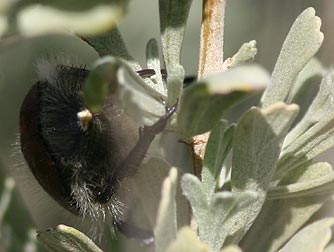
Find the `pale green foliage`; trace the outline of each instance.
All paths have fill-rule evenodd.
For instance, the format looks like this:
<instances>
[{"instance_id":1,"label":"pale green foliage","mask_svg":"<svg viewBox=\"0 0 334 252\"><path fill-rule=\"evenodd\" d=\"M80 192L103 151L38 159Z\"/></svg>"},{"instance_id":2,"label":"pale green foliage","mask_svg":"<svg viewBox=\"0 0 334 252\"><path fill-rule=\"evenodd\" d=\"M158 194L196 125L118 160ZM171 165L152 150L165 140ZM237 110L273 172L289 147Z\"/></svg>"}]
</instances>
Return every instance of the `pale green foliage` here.
<instances>
[{"instance_id":1,"label":"pale green foliage","mask_svg":"<svg viewBox=\"0 0 334 252\"><path fill-rule=\"evenodd\" d=\"M199 238L216 250L221 248L226 238L234 226L234 217L239 214L239 212L246 208L259 196L255 193L250 191L236 192L217 192L208 199L202 184L196 176L189 174L183 175L182 184L182 188L192 207L193 213L198 225L199 231Z\"/></svg>"},{"instance_id":2,"label":"pale green foliage","mask_svg":"<svg viewBox=\"0 0 334 252\"><path fill-rule=\"evenodd\" d=\"M156 226L154 230L156 251L159 252L164 252L172 241L176 239L177 226L176 209L175 196L176 192L177 172L176 168L171 168L169 175L164 181L162 187L161 195L161 199L158 211L157 220Z\"/></svg>"},{"instance_id":3,"label":"pale green foliage","mask_svg":"<svg viewBox=\"0 0 334 252\"><path fill-rule=\"evenodd\" d=\"M84 95L88 107L98 112L102 105L109 96L112 95L114 102L119 104L125 112L141 124L150 125L165 113L165 106L155 98L159 97L159 93L155 90L146 84L144 80L139 77L129 66L122 61L116 58L110 56L106 56L97 61L93 71L89 75L85 84ZM110 85L107 83L113 83Z\"/></svg>"},{"instance_id":4,"label":"pale green foliage","mask_svg":"<svg viewBox=\"0 0 334 252\"><path fill-rule=\"evenodd\" d=\"M276 165L280 150L280 143L285 136L287 132L298 112L298 107L295 105L287 105L283 103L277 103L264 109L253 108L246 112L237 125L234 136L234 144L232 164L232 170L231 179L232 191L239 192L246 190L252 190L258 193L258 199L248 207L238 213L235 218L235 224L231 232L230 242L239 242L250 227L259 213L265 200L267 191L269 187Z\"/></svg>"},{"instance_id":5,"label":"pale green foliage","mask_svg":"<svg viewBox=\"0 0 334 252\"><path fill-rule=\"evenodd\" d=\"M38 239L48 251L53 252L58 252L69 251L78 252L82 251L89 252L102 252L102 250L95 245L87 236L75 229L64 225L60 225L55 228L49 229L43 231L39 231L37 237Z\"/></svg>"},{"instance_id":6,"label":"pale green foliage","mask_svg":"<svg viewBox=\"0 0 334 252\"><path fill-rule=\"evenodd\" d=\"M119 31L117 27L113 28L110 32L101 34L96 36L84 36L81 38L94 48L99 55L101 57L105 56L112 55L115 57L119 57L126 60L129 65L131 65L134 70L138 70L141 69L141 68L138 62L136 62L126 49L124 42Z\"/></svg>"},{"instance_id":7,"label":"pale green foliage","mask_svg":"<svg viewBox=\"0 0 334 252\"><path fill-rule=\"evenodd\" d=\"M322 251L330 240L331 236L331 227L334 223L334 218L328 218L316 222L304 228L295 235L279 252L301 251L305 252Z\"/></svg>"},{"instance_id":8,"label":"pale green foliage","mask_svg":"<svg viewBox=\"0 0 334 252\"><path fill-rule=\"evenodd\" d=\"M323 35L320 31L321 22L313 8L308 8L296 19L287 36L271 76L260 66L244 63L253 59L257 51L255 41L243 44L236 54L224 62L228 70L196 81L183 90L184 70L180 63L180 53L191 0L159 0L163 61L160 61L158 44L155 39L149 39L146 50L147 67L156 71L154 75L141 78L134 72L143 69L127 50L120 33L116 28L110 32L91 36L105 28L103 24L88 25L84 22L77 26L58 16L68 25L64 27L86 36L82 37L101 57L93 66L85 84L83 95L87 106L95 112L99 112L106 101L111 97L118 106L141 125L151 125L165 113L165 109L178 103L178 109L166 129L190 144L192 136L211 131L202 167L201 180L193 174L182 174L186 170L190 171L192 167L174 167L161 158L152 158L143 164L137 175L138 193L144 193L151 202L142 203L154 232L156 252L209 252L213 251L234 252L242 251L235 244L240 244L245 251L264 252L325 251L330 235L330 228L333 224L333 218L323 219L308 225L298 232L327 201L332 202L328 196L334 192L334 174L329 163L312 161L318 155L334 146L334 75L332 69L325 71L322 65L312 58L322 43ZM101 251L87 236L72 228L61 225L38 233L38 240L50 251ZM265 89L260 106L248 109L236 124L230 124L224 117L231 107L252 94ZM26 15L25 27L19 26L22 31L30 33L40 32L44 30L39 25L33 31L34 20ZM317 90L307 82L315 77L323 77L317 95L309 90ZM160 71L161 66L166 66L167 78L163 77ZM79 16L86 17L87 8L79 11ZM121 9L125 8L124 3L112 6ZM298 102L303 95L309 103ZM303 109L298 119L299 105ZM189 218L189 203L193 216ZM161 184L161 196L157 191ZM5 201L5 192L1 202Z\"/></svg>"},{"instance_id":9,"label":"pale green foliage","mask_svg":"<svg viewBox=\"0 0 334 252\"><path fill-rule=\"evenodd\" d=\"M222 120L212 129L208 143L206 148L206 152L204 160L201 177L203 189L207 195L207 198L210 199L213 195L217 187L217 183L220 176L225 180L225 177L229 174L229 170L227 170L227 167L223 167L225 161L232 147L232 142L235 126L235 125L229 126L227 121ZM226 181L222 181L223 184Z\"/></svg>"},{"instance_id":10,"label":"pale green foliage","mask_svg":"<svg viewBox=\"0 0 334 252\"><path fill-rule=\"evenodd\" d=\"M167 80L168 96L167 100L167 104L170 106L174 105L182 92L184 75L185 75L183 67L180 64L180 57L181 49L185 27L188 16L189 11L192 0L159 0L160 22L162 49L167 72L168 73Z\"/></svg>"},{"instance_id":11,"label":"pale green foliage","mask_svg":"<svg viewBox=\"0 0 334 252\"><path fill-rule=\"evenodd\" d=\"M155 75L150 78L151 82L148 82L149 86L151 83L151 87L158 91L161 97L165 98L166 100L167 94L167 89L166 84L163 80L161 72L162 67L160 62L159 55L159 50L157 42L155 39L152 39L148 41L146 49L146 56L147 60L146 64L148 69L152 69L155 71Z\"/></svg>"},{"instance_id":12,"label":"pale green foliage","mask_svg":"<svg viewBox=\"0 0 334 252\"><path fill-rule=\"evenodd\" d=\"M287 97L290 89L294 81L298 74L307 63L314 55L322 44L323 38L323 33L320 32L321 21L319 17L315 16L315 10L312 8L308 8L296 19L289 32L284 43L272 74L272 84L265 92L261 101L263 107L269 106L269 105L279 101L284 101Z\"/></svg>"},{"instance_id":13,"label":"pale green foliage","mask_svg":"<svg viewBox=\"0 0 334 252\"><path fill-rule=\"evenodd\" d=\"M60 0L56 1L42 1L38 0L24 1L9 1L5 0L3 4L1 0L0 9L0 14L1 20L15 20L15 26L12 28L25 35L34 35L53 32L72 32L83 35L96 34L110 30L125 14L128 2L127 0L115 0L109 1L103 0L93 1L80 1L80 5L75 1L64 1ZM41 22L41 20L47 20L47 22Z\"/></svg>"},{"instance_id":14,"label":"pale green foliage","mask_svg":"<svg viewBox=\"0 0 334 252\"><path fill-rule=\"evenodd\" d=\"M272 252L276 251L300 229L310 217L320 209L327 198L326 196L320 197L320 195L316 195L305 197L287 198L289 192L285 192L282 198L277 198L276 200L266 200L258 217L253 225L246 235L242 242L243 246L251 247L253 252L260 252L265 251ZM285 177L281 180L278 186L289 185L293 185L297 183L306 183L311 180L324 176L331 171L331 167L317 163L309 165L310 162L299 167L292 171ZM268 192L268 199L270 198L272 188ZM263 233L263 229L265 229L266 233ZM259 237L259 233L263 234Z\"/></svg>"},{"instance_id":15,"label":"pale green foliage","mask_svg":"<svg viewBox=\"0 0 334 252\"><path fill-rule=\"evenodd\" d=\"M240 48L238 52L230 59L229 66L230 67L236 66L236 65L253 60L256 54L257 54L256 41L254 40L251 41L243 44Z\"/></svg>"},{"instance_id":16,"label":"pale green foliage","mask_svg":"<svg viewBox=\"0 0 334 252\"><path fill-rule=\"evenodd\" d=\"M316 167L315 168L316 174L312 174L312 179L305 182L300 182L292 184L286 185L277 186L268 191L268 199L274 199L293 198L315 194L315 195L325 193L329 193L334 190L334 172L332 172L332 168L330 164L320 162L312 165ZM324 174L321 174L323 169L325 169L328 171Z\"/></svg>"},{"instance_id":17,"label":"pale green foliage","mask_svg":"<svg viewBox=\"0 0 334 252\"><path fill-rule=\"evenodd\" d=\"M205 78L185 89L180 101L180 110L178 114L178 122L179 130L183 138L186 139L198 134L203 133L211 129L219 120L226 111L228 109L236 103L251 93L264 89L270 82L270 78L267 72L262 68L256 65L242 65L222 73Z\"/></svg>"},{"instance_id":18,"label":"pale green foliage","mask_svg":"<svg viewBox=\"0 0 334 252\"><path fill-rule=\"evenodd\" d=\"M330 125L333 125L334 114L333 107L333 93L334 91L333 74L331 70L324 74L324 76L318 93L302 119L288 135L283 144L282 151L278 166L276 173L276 177L282 176L286 172L311 159L333 146L334 142L333 137L333 130Z\"/></svg>"}]
</instances>

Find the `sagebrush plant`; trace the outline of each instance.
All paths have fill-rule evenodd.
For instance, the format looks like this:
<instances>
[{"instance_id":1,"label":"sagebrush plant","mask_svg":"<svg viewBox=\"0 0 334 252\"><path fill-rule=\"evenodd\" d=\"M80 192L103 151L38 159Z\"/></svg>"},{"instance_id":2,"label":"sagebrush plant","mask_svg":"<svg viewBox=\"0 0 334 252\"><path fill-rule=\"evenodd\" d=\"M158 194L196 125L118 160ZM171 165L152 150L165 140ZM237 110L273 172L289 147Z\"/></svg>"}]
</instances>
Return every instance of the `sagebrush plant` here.
<instances>
[{"instance_id":1,"label":"sagebrush plant","mask_svg":"<svg viewBox=\"0 0 334 252\"><path fill-rule=\"evenodd\" d=\"M57 7L66 8L66 3L56 0L54 6L35 8L28 6L24 13L17 11L23 6L10 6L10 1L1 7L0 32L11 25L5 14L9 9L18 14L17 29L21 33L35 34L66 29L76 33L99 53L101 58L93 64L84 88L84 98L87 105L92 111L99 111L110 93L115 92L119 106L141 125L151 125L163 115L166 107L178 103L177 111L166 128L165 133L172 133L188 145L192 152L193 162L191 167L173 167L161 157L147 158L139 169L145 171L138 183L141 192L149 196L152 189L161 184L161 196L156 200L148 199L143 207L155 211L149 218L153 221L154 237L154 248L156 252L209 251L309 252L333 251L334 245L331 229L334 223L334 212L318 214L326 204L333 205L334 173L330 164L316 161L317 156L334 146L334 74L332 69L326 69L313 57L323 42L323 35L320 31L321 21L313 8L306 9L295 20L284 42L273 71L271 75L260 66L250 63L257 53L255 41L245 43L234 56L223 60L223 42L225 1L203 0L203 14L198 79L183 89L185 72L180 62L180 52L191 0L159 0L159 6L163 62L159 58L158 42L150 38L146 47L147 67L140 66L127 51L119 31L114 24L123 14L128 1L115 1L111 4L87 4L93 13L84 12L72 19L67 18L68 11L52 9ZM102 251L93 241L84 234L71 227L60 225L46 230L38 231L37 239L42 246L41 251ZM0 240L3 244L0 248L16 251L38 251L32 232L24 238L15 237L15 233L8 233L9 225L4 218L14 186L13 178L2 179L3 190L0 199ZM237 123L230 123L224 116L252 93L264 91L258 106L247 109ZM38 24L29 15L49 15L52 25ZM139 78L135 72L144 68L153 69L156 75L143 79ZM93 14L100 15L100 19L91 19ZM191 208L190 219L187 211L189 204ZM166 76L160 72L161 68L166 70ZM104 251L117 251L114 247ZM317 94L311 92L315 85ZM101 239L109 239L106 235ZM194 173L184 173L190 170Z\"/></svg>"}]
</instances>

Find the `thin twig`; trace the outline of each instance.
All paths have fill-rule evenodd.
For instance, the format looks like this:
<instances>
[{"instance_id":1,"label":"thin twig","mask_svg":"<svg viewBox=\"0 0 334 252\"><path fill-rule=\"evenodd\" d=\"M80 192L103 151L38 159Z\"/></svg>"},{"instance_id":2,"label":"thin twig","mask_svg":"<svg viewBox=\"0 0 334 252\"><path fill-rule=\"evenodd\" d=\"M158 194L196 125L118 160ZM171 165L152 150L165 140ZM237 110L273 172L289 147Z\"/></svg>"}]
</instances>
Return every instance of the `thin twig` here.
<instances>
[{"instance_id":1,"label":"thin twig","mask_svg":"<svg viewBox=\"0 0 334 252\"><path fill-rule=\"evenodd\" d=\"M203 0L202 20L201 33L200 56L198 74L198 79L200 79L204 76L217 73L223 72L225 69L224 65L223 52L224 20L225 10L225 0ZM192 146L194 169L194 174L200 177L206 147L210 134L209 132L193 137Z\"/></svg>"},{"instance_id":2,"label":"thin twig","mask_svg":"<svg viewBox=\"0 0 334 252\"><path fill-rule=\"evenodd\" d=\"M200 79L206 75L222 72L224 71L223 66L223 47L224 25L225 4L225 0L203 0L202 22L201 31L200 57L198 73L198 78Z\"/></svg>"}]
</instances>

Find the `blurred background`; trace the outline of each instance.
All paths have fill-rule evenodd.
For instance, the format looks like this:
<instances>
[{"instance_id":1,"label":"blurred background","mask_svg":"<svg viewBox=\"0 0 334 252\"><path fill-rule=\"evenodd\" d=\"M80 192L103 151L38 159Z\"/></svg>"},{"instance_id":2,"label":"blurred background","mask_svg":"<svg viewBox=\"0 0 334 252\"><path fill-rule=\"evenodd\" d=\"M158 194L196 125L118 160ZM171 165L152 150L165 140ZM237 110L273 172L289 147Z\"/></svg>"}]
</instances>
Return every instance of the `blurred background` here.
<instances>
[{"instance_id":1,"label":"blurred background","mask_svg":"<svg viewBox=\"0 0 334 252\"><path fill-rule=\"evenodd\" d=\"M38 59L54 57L81 65L85 64L89 67L98 56L93 49L76 37L68 35L44 35L39 37L24 38L15 36L3 39L0 44L0 180L4 180L5 174L14 170L14 164L18 162L13 156L14 148L16 141L19 110L24 97L27 92L37 79L36 70L36 63ZM325 40L316 57L326 66L330 66L334 59L334 0L265 0L229 0L227 4L225 23L224 57L226 58L236 53L242 44L251 40L257 40L258 53L255 58L255 62L260 64L271 71L278 56L283 41L296 17L306 8L311 6L315 8L316 14L322 21L322 31L325 35ZM159 39L159 17L157 0L146 0L142 1L134 0L130 2L127 16L120 22L119 27L129 51L135 59L145 66L145 49L147 41L151 38ZM202 1L194 0L190 12L183 46L182 63L188 75L196 75L197 71L200 35L201 13ZM15 210L15 215L7 212L8 218L19 218L20 227L23 223L28 230L31 225L27 214L17 214L24 211L20 201L19 195L15 192L15 200L10 204L15 204L10 208ZM18 232L18 237L26 235L25 231L14 229L9 232ZM41 20L42 23L48 20Z\"/></svg>"}]
</instances>

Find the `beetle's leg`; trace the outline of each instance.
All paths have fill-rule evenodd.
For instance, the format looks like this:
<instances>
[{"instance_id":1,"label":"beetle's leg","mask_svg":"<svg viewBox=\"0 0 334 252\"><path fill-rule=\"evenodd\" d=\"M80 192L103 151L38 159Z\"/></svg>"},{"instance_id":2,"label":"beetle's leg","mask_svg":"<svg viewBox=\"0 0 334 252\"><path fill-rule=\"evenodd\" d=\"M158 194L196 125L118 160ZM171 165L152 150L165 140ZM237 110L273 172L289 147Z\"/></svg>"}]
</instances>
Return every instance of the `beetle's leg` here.
<instances>
[{"instance_id":1,"label":"beetle's leg","mask_svg":"<svg viewBox=\"0 0 334 252\"><path fill-rule=\"evenodd\" d=\"M111 198L119 183L122 179L135 173L140 166L150 146L156 135L157 135L163 131L167 125L168 121L175 112L177 108L177 103L171 107L166 109L166 112L157 122L150 126L144 126L142 130L138 141L129 153L128 155L119 167L116 169L116 173L109 177L106 184L97 195L98 202L102 203L107 203Z\"/></svg>"}]
</instances>

